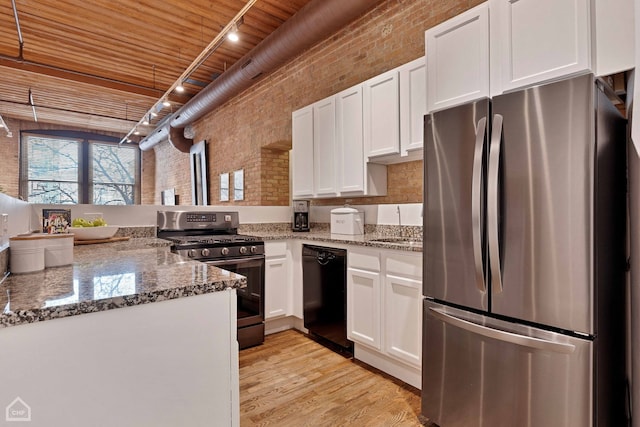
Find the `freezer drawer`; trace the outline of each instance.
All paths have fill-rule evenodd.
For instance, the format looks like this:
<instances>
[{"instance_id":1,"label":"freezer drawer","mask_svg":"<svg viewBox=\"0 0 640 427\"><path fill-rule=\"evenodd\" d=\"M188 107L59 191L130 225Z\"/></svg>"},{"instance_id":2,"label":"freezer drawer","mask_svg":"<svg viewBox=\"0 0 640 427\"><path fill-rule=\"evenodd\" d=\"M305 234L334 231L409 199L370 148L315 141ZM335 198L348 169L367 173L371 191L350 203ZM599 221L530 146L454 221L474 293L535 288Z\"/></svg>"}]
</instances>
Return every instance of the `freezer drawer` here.
<instances>
[{"instance_id":1,"label":"freezer drawer","mask_svg":"<svg viewBox=\"0 0 640 427\"><path fill-rule=\"evenodd\" d=\"M424 300L422 414L442 427L505 426L583 427L592 425L593 406L592 359L593 342L494 319L447 307Z\"/></svg>"}]
</instances>

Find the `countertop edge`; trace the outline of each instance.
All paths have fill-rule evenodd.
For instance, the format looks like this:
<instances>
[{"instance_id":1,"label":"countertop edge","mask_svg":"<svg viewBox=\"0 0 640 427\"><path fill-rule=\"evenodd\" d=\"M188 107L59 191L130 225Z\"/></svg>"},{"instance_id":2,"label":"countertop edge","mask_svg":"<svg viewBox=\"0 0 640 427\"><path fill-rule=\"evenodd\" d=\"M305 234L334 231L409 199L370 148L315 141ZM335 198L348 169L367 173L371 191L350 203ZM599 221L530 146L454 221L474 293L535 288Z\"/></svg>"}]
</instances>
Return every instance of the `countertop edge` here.
<instances>
[{"instance_id":1,"label":"countertop edge","mask_svg":"<svg viewBox=\"0 0 640 427\"><path fill-rule=\"evenodd\" d=\"M396 242L380 242L374 240L383 239L402 239L398 236L394 236L374 234L354 235L338 235L325 232L249 232L248 231L247 235L258 237L265 241L284 240L303 240L342 244L384 249L414 252L423 252L422 244L411 244Z\"/></svg>"},{"instance_id":2,"label":"countertop edge","mask_svg":"<svg viewBox=\"0 0 640 427\"><path fill-rule=\"evenodd\" d=\"M243 287L247 286L247 279L243 276L234 274L229 277L211 279L201 283L171 286L160 289L146 290L126 295L121 295L97 299L85 300L61 305L27 308L11 309L10 283L13 275L9 274L4 277L0 277L0 291L7 292L6 306L0 306L0 329L20 325L45 321L114 309L187 297ZM167 246L159 239L140 239L140 243L135 241L139 239L133 239L129 242L101 244L101 248L108 247L104 245L116 245L122 246L141 244L153 248ZM204 265L196 261L183 259L185 263L202 266ZM176 253L171 255L180 258ZM220 269L216 267L206 267Z\"/></svg>"}]
</instances>

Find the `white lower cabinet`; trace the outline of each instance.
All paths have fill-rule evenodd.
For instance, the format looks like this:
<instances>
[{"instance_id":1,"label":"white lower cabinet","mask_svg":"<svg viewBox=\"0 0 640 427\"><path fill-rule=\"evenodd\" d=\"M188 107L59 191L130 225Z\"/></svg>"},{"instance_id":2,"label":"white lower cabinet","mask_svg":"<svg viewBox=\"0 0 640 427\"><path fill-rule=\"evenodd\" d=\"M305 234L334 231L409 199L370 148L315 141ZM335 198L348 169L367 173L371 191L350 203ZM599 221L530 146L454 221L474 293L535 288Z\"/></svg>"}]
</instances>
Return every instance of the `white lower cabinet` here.
<instances>
[{"instance_id":1,"label":"white lower cabinet","mask_svg":"<svg viewBox=\"0 0 640 427\"><path fill-rule=\"evenodd\" d=\"M384 349L386 353L416 367L421 369L422 311L422 282L421 278L422 260L421 254L415 255L407 255L390 252L383 255L385 270L383 309L385 322L384 341Z\"/></svg>"},{"instance_id":2,"label":"white lower cabinet","mask_svg":"<svg viewBox=\"0 0 640 427\"><path fill-rule=\"evenodd\" d=\"M381 281L379 255L375 252L354 252L348 251L347 287L347 336L351 341L362 343L376 349L381 350L381 306L380 302L381 292Z\"/></svg>"},{"instance_id":3,"label":"white lower cabinet","mask_svg":"<svg viewBox=\"0 0 640 427\"><path fill-rule=\"evenodd\" d=\"M265 265L265 319L269 319L283 316L287 316L291 314L291 289L289 277L289 259L286 241L279 241L275 242L265 242L265 252L266 256Z\"/></svg>"},{"instance_id":4,"label":"white lower cabinet","mask_svg":"<svg viewBox=\"0 0 640 427\"><path fill-rule=\"evenodd\" d=\"M422 253L387 250L367 250L357 249L348 251L347 294L347 320L348 336L355 344L354 348L355 358L365 362L420 389L422 340Z\"/></svg>"}]
</instances>

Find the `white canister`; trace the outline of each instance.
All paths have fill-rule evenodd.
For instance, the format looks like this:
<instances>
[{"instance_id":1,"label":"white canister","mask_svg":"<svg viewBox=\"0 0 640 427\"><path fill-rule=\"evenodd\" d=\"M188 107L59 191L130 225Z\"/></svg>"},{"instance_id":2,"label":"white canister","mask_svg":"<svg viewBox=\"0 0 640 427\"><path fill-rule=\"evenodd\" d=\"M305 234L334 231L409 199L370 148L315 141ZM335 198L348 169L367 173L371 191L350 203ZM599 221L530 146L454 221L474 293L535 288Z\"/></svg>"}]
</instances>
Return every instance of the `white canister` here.
<instances>
[{"instance_id":1,"label":"white canister","mask_svg":"<svg viewBox=\"0 0 640 427\"><path fill-rule=\"evenodd\" d=\"M348 207L344 207L331 210L331 234L360 235L364 234L364 213L354 208Z\"/></svg>"},{"instance_id":2,"label":"white canister","mask_svg":"<svg viewBox=\"0 0 640 427\"><path fill-rule=\"evenodd\" d=\"M45 267L51 267L68 265L73 263L74 234L52 234L44 236L44 257Z\"/></svg>"},{"instance_id":3,"label":"white canister","mask_svg":"<svg viewBox=\"0 0 640 427\"><path fill-rule=\"evenodd\" d=\"M43 240L30 237L31 236L20 236L10 238L10 250L9 269L11 273L26 273L40 271L45 268L44 251L44 247Z\"/></svg>"}]
</instances>

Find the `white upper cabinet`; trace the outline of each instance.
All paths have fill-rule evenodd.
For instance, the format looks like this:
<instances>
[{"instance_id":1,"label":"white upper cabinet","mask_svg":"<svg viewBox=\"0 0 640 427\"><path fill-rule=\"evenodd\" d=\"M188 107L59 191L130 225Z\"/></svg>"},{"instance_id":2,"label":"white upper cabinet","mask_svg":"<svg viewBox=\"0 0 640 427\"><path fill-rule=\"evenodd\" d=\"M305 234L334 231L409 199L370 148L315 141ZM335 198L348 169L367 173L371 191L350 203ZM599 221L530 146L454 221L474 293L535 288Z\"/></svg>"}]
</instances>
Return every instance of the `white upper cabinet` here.
<instances>
[{"instance_id":1,"label":"white upper cabinet","mask_svg":"<svg viewBox=\"0 0 640 427\"><path fill-rule=\"evenodd\" d=\"M496 46L500 53L499 58L502 90L507 91L566 76L587 72L591 69L591 33L590 0L496 0L491 2L492 18L491 25L497 24L499 29L499 35L492 47Z\"/></svg>"},{"instance_id":2,"label":"white upper cabinet","mask_svg":"<svg viewBox=\"0 0 640 427\"><path fill-rule=\"evenodd\" d=\"M335 102L334 97L329 97L292 113L292 194L294 198L328 197L337 196L336 183L336 131Z\"/></svg>"},{"instance_id":3,"label":"white upper cabinet","mask_svg":"<svg viewBox=\"0 0 640 427\"><path fill-rule=\"evenodd\" d=\"M489 3L483 3L426 31L425 37L427 72L427 105L428 111L434 111L461 104L473 100L489 96L489 66L490 62L489 53Z\"/></svg>"},{"instance_id":4,"label":"white upper cabinet","mask_svg":"<svg viewBox=\"0 0 640 427\"><path fill-rule=\"evenodd\" d=\"M426 66L425 57L421 57L404 65L399 68L400 88L400 136L401 156L409 156L417 150L422 150L423 146L424 120L424 116L427 112ZM421 152L418 157L422 158Z\"/></svg>"},{"instance_id":5,"label":"white upper cabinet","mask_svg":"<svg viewBox=\"0 0 640 427\"><path fill-rule=\"evenodd\" d=\"M314 194L317 196L333 196L337 195L336 184L336 163L335 159L336 147L336 133L335 98L332 96L313 104L313 118L314 124L313 131L314 151L313 155L314 165Z\"/></svg>"},{"instance_id":6,"label":"white upper cabinet","mask_svg":"<svg viewBox=\"0 0 640 427\"><path fill-rule=\"evenodd\" d=\"M387 171L386 166L366 162L364 150L363 113L363 85L357 85L336 95L336 119L337 155L336 162L338 170L337 176L339 193L344 196L375 195L386 195L387 187Z\"/></svg>"},{"instance_id":7,"label":"white upper cabinet","mask_svg":"<svg viewBox=\"0 0 640 427\"><path fill-rule=\"evenodd\" d=\"M336 95L337 104L336 108L337 116L337 141L340 155L337 160L340 178L339 191L344 192L365 191L365 161L364 152L362 84L348 89Z\"/></svg>"},{"instance_id":8,"label":"white upper cabinet","mask_svg":"<svg viewBox=\"0 0 640 427\"><path fill-rule=\"evenodd\" d=\"M596 50L595 67L597 76L605 76L631 69L635 67L635 43L634 0L611 0L603 1L595 1L595 23L594 28L596 35Z\"/></svg>"},{"instance_id":9,"label":"white upper cabinet","mask_svg":"<svg viewBox=\"0 0 640 427\"><path fill-rule=\"evenodd\" d=\"M421 159L423 143L423 119L427 109L426 67L425 58L422 57L375 77L364 83L364 122L365 156L370 163L387 164Z\"/></svg>"},{"instance_id":10,"label":"white upper cabinet","mask_svg":"<svg viewBox=\"0 0 640 427\"><path fill-rule=\"evenodd\" d=\"M429 113L474 100L542 83L588 72L603 76L631 69L634 63L633 44L634 25L633 18L633 0L594 1L590 0L490 0L426 31L425 38L427 69L427 104Z\"/></svg>"},{"instance_id":11,"label":"white upper cabinet","mask_svg":"<svg viewBox=\"0 0 640 427\"><path fill-rule=\"evenodd\" d=\"M395 69L364 82L364 140L367 159L371 159L380 156L400 153L399 71Z\"/></svg>"},{"instance_id":12,"label":"white upper cabinet","mask_svg":"<svg viewBox=\"0 0 640 427\"><path fill-rule=\"evenodd\" d=\"M303 197L312 197L314 193L314 169L313 165L314 161L313 134L313 106L311 105L292 113L292 150L291 154L292 170L292 194L294 198Z\"/></svg>"}]
</instances>

